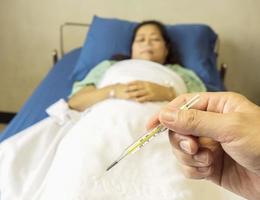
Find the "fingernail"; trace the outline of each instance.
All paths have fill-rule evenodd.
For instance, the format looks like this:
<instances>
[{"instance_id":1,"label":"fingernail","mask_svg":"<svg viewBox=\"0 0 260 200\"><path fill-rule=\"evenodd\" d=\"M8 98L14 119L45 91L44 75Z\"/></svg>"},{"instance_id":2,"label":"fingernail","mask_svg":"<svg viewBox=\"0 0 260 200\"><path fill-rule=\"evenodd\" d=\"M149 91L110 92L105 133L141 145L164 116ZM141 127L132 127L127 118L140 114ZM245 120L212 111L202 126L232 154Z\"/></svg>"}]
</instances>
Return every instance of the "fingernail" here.
<instances>
[{"instance_id":1,"label":"fingernail","mask_svg":"<svg viewBox=\"0 0 260 200\"><path fill-rule=\"evenodd\" d=\"M183 141L180 141L179 145L181 149L185 151L185 152L190 154L191 152L191 147L189 142L185 140L181 140Z\"/></svg>"},{"instance_id":2,"label":"fingernail","mask_svg":"<svg viewBox=\"0 0 260 200\"><path fill-rule=\"evenodd\" d=\"M161 116L163 120L168 121L174 121L176 117L176 112L169 111L165 111L164 113L163 111Z\"/></svg>"}]
</instances>

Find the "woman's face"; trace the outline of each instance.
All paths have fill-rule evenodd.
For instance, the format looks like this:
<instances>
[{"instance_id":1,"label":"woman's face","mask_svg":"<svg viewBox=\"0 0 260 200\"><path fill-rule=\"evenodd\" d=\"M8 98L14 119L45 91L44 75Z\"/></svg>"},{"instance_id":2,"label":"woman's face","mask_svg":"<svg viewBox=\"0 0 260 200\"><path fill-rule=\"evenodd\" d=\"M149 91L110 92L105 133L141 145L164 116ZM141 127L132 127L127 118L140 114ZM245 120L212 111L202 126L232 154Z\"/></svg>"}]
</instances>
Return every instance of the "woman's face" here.
<instances>
[{"instance_id":1,"label":"woman's face","mask_svg":"<svg viewBox=\"0 0 260 200\"><path fill-rule=\"evenodd\" d=\"M136 33L132 46L132 56L131 54L132 59L138 59L147 60L164 64L165 61L168 54L168 50L166 46L165 42L157 26L148 24L139 28L137 32Z\"/></svg>"}]
</instances>

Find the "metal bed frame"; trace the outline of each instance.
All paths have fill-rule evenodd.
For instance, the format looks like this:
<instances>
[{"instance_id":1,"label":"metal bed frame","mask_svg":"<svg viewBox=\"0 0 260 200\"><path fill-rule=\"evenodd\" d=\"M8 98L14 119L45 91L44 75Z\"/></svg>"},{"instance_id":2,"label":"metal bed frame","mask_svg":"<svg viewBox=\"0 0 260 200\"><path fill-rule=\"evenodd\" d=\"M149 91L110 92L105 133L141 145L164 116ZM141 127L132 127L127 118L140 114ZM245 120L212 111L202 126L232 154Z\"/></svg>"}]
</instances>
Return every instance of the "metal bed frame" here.
<instances>
[{"instance_id":1,"label":"metal bed frame","mask_svg":"<svg viewBox=\"0 0 260 200\"><path fill-rule=\"evenodd\" d=\"M61 58L63 57L65 53L64 46L65 41L64 38L64 32L65 28L70 27L82 27L86 28L86 29L90 27L92 25L85 23L69 22L65 22L64 24L60 25L59 31L60 49L60 54ZM57 49L54 49L52 52L52 57L54 65L59 59L59 55L58 57L59 54Z\"/></svg>"}]
</instances>

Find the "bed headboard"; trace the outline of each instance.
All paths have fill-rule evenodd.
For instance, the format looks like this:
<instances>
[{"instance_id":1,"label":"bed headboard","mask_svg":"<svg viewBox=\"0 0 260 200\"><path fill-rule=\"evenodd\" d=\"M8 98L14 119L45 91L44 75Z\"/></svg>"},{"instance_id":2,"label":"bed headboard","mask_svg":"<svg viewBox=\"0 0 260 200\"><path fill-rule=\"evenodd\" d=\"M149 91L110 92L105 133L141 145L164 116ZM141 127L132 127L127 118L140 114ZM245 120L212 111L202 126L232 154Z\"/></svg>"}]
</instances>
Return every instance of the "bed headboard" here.
<instances>
[{"instance_id":1,"label":"bed headboard","mask_svg":"<svg viewBox=\"0 0 260 200\"><path fill-rule=\"evenodd\" d=\"M76 27L81 27L87 30L92 25L89 23L71 22L66 22L62 24L61 24L59 28L59 42L60 46L59 49L61 57L63 57L66 52L65 51L64 46L65 42L64 33L65 29L69 29L72 28L72 29ZM216 42L215 49L214 48L216 55L219 55L220 41L219 37L218 37ZM57 54L57 55L55 53L54 56L56 55L56 57L58 54L58 51L56 49L54 50Z\"/></svg>"}]
</instances>

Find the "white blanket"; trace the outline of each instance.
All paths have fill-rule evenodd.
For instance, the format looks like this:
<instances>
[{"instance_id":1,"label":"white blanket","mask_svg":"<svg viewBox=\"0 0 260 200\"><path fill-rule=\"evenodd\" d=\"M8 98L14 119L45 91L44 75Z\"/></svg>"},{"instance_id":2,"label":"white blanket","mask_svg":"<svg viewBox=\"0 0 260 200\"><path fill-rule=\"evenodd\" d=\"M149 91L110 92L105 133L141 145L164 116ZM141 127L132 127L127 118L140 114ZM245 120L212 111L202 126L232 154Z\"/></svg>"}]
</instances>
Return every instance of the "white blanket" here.
<instances>
[{"instance_id":1,"label":"white blanket","mask_svg":"<svg viewBox=\"0 0 260 200\"><path fill-rule=\"evenodd\" d=\"M188 180L184 178L172 153L167 133L162 134L153 140L140 151L128 157L102 177L105 170L122 152L126 147L145 132L145 125L147 121L166 102L150 103L144 103L115 99L110 99L99 103L84 112L78 121L73 111L68 110L65 103L61 102L54 106L55 112L48 118L12 137L0 145L0 178L1 200L88 200L130 200L137 199L148 200L163 199L172 200L176 199L181 200L209 199L213 200L230 199L240 199L206 182ZM178 81L177 74L169 75L168 71L156 64L140 61L136 67L133 61L131 65L125 61L124 69L118 65L110 69L100 83L99 87L114 83L134 80L147 80L162 84L171 81ZM180 94L184 89L179 81L178 90ZM137 66L143 65L139 74ZM132 76L135 74L136 79Z\"/></svg>"},{"instance_id":2,"label":"white blanket","mask_svg":"<svg viewBox=\"0 0 260 200\"><path fill-rule=\"evenodd\" d=\"M161 85L168 86L172 86L175 88L177 95L187 92L187 89L185 84L181 77L178 74L162 65L151 61L140 60L130 59L132 60L127 60L119 62L115 64L107 71L99 84L99 88L110 84L121 83L127 83L131 81L138 80L148 81L156 83Z\"/></svg>"}]
</instances>

